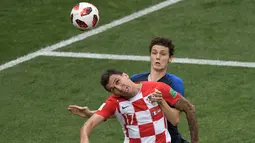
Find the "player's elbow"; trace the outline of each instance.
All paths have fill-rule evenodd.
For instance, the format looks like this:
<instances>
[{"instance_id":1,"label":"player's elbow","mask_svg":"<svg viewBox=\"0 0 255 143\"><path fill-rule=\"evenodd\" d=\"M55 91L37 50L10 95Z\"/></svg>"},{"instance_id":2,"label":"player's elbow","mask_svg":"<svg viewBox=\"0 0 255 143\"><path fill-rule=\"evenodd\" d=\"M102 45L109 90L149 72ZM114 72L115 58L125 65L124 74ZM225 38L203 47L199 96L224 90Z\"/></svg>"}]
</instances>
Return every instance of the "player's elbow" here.
<instances>
[{"instance_id":1,"label":"player's elbow","mask_svg":"<svg viewBox=\"0 0 255 143\"><path fill-rule=\"evenodd\" d=\"M177 120L172 120L171 123L173 126L177 126L179 123L179 121Z\"/></svg>"},{"instance_id":2,"label":"player's elbow","mask_svg":"<svg viewBox=\"0 0 255 143\"><path fill-rule=\"evenodd\" d=\"M195 114L195 106L192 104L188 104L185 112L187 113L185 114Z\"/></svg>"},{"instance_id":3,"label":"player's elbow","mask_svg":"<svg viewBox=\"0 0 255 143\"><path fill-rule=\"evenodd\" d=\"M189 100L183 100L183 102L181 104L183 105L179 106L178 105L178 109L183 112L185 112L186 115L191 115L195 114L195 106L188 101Z\"/></svg>"},{"instance_id":4,"label":"player's elbow","mask_svg":"<svg viewBox=\"0 0 255 143\"><path fill-rule=\"evenodd\" d=\"M180 123L180 116L178 115L173 125L176 126Z\"/></svg>"},{"instance_id":5,"label":"player's elbow","mask_svg":"<svg viewBox=\"0 0 255 143\"><path fill-rule=\"evenodd\" d=\"M190 104L190 107L193 112L195 112L195 105L194 104Z\"/></svg>"}]
</instances>

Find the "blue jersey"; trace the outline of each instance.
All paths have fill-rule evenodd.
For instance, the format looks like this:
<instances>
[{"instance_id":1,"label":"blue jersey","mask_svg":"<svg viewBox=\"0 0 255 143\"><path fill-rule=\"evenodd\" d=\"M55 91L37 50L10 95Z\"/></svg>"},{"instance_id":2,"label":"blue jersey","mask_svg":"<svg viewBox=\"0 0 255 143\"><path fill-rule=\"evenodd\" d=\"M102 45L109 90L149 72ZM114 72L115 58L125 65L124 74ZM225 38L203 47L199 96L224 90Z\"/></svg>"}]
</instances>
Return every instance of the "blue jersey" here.
<instances>
[{"instance_id":1,"label":"blue jersey","mask_svg":"<svg viewBox=\"0 0 255 143\"><path fill-rule=\"evenodd\" d=\"M172 87L175 91L179 92L183 97L184 95L184 86L182 80L178 77L172 74L166 73L162 78L157 81L158 82L163 82L167 84ZM177 143L182 139L180 133L178 131L177 127L172 125L168 120L168 130L170 134L172 139L172 143ZM136 74L134 75L130 78L133 82L148 81L148 77L150 73L149 72L145 72L145 73ZM174 141L175 140L177 141Z\"/></svg>"},{"instance_id":2,"label":"blue jersey","mask_svg":"<svg viewBox=\"0 0 255 143\"><path fill-rule=\"evenodd\" d=\"M176 91L180 93L183 97L184 95L184 86L182 80L178 77L172 74L166 73L162 78L157 81L158 82L163 82L167 84L171 87ZM130 78L133 82L148 81L148 77L150 73L148 72L144 72L146 73L136 74L134 75Z\"/></svg>"}]
</instances>

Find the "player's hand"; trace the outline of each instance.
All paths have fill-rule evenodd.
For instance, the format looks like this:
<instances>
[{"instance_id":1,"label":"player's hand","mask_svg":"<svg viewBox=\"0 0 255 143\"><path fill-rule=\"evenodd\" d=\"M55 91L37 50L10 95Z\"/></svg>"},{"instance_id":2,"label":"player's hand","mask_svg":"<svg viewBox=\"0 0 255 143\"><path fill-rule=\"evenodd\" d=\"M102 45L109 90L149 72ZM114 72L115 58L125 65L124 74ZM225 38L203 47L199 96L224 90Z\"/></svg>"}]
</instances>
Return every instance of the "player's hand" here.
<instances>
[{"instance_id":1,"label":"player's hand","mask_svg":"<svg viewBox=\"0 0 255 143\"><path fill-rule=\"evenodd\" d=\"M83 118L88 118L92 116L93 114L93 112L89 110L90 109L86 106L83 107L75 105L70 105L69 104L68 109L72 114L77 115L78 115Z\"/></svg>"},{"instance_id":2,"label":"player's hand","mask_svg":"<svg viewBox=\"0 0 255 143\"><path fill-rule=\"evenodd\" d=\"M156 102L160 104L163 100L162 94L161 91L160 91L156 89L155 90L152 94L151 102Z\"/></svg>"}]
</instances>

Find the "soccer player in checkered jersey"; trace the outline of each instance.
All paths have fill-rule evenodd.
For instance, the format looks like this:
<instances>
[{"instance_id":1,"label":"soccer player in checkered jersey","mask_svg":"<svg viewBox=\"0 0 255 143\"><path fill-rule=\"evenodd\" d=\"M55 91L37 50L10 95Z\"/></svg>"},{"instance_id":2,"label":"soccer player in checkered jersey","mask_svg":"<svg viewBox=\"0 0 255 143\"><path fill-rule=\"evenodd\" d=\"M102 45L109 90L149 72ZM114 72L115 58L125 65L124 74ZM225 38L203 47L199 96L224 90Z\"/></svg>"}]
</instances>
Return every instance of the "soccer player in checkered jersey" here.
<instances>
[{"instance_id":1,"label":"soccer player in checkered jersey","mask_svg":"<svg viewBox=\"0 0 255 143\"><path fill-rule=\"evenodd\" d=\"M172 87L175 91L179 92L183 97L184 95L184 86L182 80L178 77L172 74L168 73L167 74L168 63L170 63L174 54L174 45L173 45L171 40L161 37L157 37L153 39L152 39L151 43L149 47L150 55L151 67L150 71L152 72L147 72L134 75L130 79L135 82L146 81L154 81L163 82L167 84ZM177 124L179 123L180 115L180 111L172 107L171 109L173 114L173 118L174 116L176 120L171 122L168 122L168 130L170 134L172 139L172 143L188 143L187 141L182 138L177 128ZM68 109L74 114L78 114L80 116L84 118L90 117L97 111L90 111L87 106L83 107L82 107L75 105L70 105Z\"/></svg>"},{"instance_id":2,"label":"soccer player in checkered jersey","mask_svg":"<svg viewBox=\"0 0 255 143\"><path fill-rule=\"evenodd\" d=\"M125 136L124 143L171 143L171 137L167 129L167 123L164 115L158 103L156 102L152 102L152 100L155 90L157 90L162 93L162 98L169 104L173 106L179 110L185 112L188 121L192 143L198 143L198 128L196 119L194 106L177 92L173 90L170 86L162 82L147 82L135 83L129 79L129 76L125 73L121 72L117 70L106 70L101 77L101 85L109 92L113 93L101 106L96 113L91 116L84 124L80 131L80 143L89 143L89 136L93 128L94 128L102 122L108 119L110 116L115 115L124 129L124 134Z\"/></svg>"}]
</instances>

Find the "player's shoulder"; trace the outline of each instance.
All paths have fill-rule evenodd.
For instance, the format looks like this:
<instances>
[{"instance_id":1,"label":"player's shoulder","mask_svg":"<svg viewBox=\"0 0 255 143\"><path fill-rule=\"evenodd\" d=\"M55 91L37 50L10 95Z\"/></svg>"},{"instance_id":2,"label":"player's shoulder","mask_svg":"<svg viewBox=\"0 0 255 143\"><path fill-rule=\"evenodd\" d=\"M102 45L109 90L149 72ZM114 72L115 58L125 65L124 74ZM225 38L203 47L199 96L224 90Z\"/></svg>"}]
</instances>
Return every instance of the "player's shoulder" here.
<instances>
[{"instance_id":1,"label":"player's shoulder","mask_svg":"<svg viewBox=\"0 0 255 143\"><path fill-rule=\"evenodd\" d=\"M154 88L159 86L166 85L166 84L162 82L148 81L142 81L144 82L140 82L142 83L144 88Z\"/></svg>"},{"instance_id":2,"label":"player's shoulder","mask_svg":"<svg viewBox=\"0 0 255 143\"><path fill-rule=\"evenodd\" d=\"M132 75L132 77L136 77L147 76L151 73L149 72L144 72L140 73Z\"/></svg>"},{"instance_id":3,"label":"player's shoulder","mask_svg":"<svg viewBox=\"0 0 255 143\"><path fill-rule=\"evenodd\" d=\"M156 87L157 89L158 82L148 81L143 81L141 82L142 86L141 91L143 94L144 95L148 95L152 93L152 91L153 93Z\"/></svg>"},{"instance_id":4,"label":"player's shoulder","mask_svg":"<svg viewBox=\"0 0 255 143\"><path fill-rule=\"evenodd\" d=\"M173 74L167 73L166 74L166 78L171 81L172 81L173 84L178 83L183 83L182 79L179 77Z\"/></svg>"},{"instance_id":5,"label":"player's shoulder","mask_svg":"<svg viewBox=\"0 0 255 143\"><path fill-rule=\"evenodd\" d=\"M114 94L113 94L109 96L106 101L108 102L115 103L126 100L126 99L120 96L118 96Z\"/></svg>"},{"instance_id":6,"label":"player's shoulder","mask_svg":"<svg viewBox=\"0 0 255 143\"><path fill-rule=\"evenodd\" d=\"M119 98L119 97L113 94L111 94L107 99L107 101L116 102Z\"/></svg>"},{"instance_id":7,"label":"player's shoulder","mask_svg":"<svg viewBox=\"0 0 255 143\"><path fill-rule=\"evenodd\" d=\"M159 83L161 82L151 81L142 81L144 82L140 82L145 86L153 86L158 84Z\"/></svg>"},{"instance_id":8,"label":"player's shoulder","mask_svg":"<svg viewBox=\"0 0 255 143\"><path fill-rule=\"evenodd\" d=\"M161 90L167 88L171 87L163 82L146 81L145 81L143 82L142 83L142 87L141 91L144 95L148 95L153 92L155 91L155 89Z\"/></svg>"},{"instance_id":9,"label":"player's shoulder","mask_svg":"<svg viewBox=\"0 0 255 143\"><path fill-rule=\"evenodd\" d=\"M135 74L130 77L130 78L133 82L140 81L147 81L148 75L151 73L147 72L142 72L144 73Z\"/></svg>"}]
</instances>

